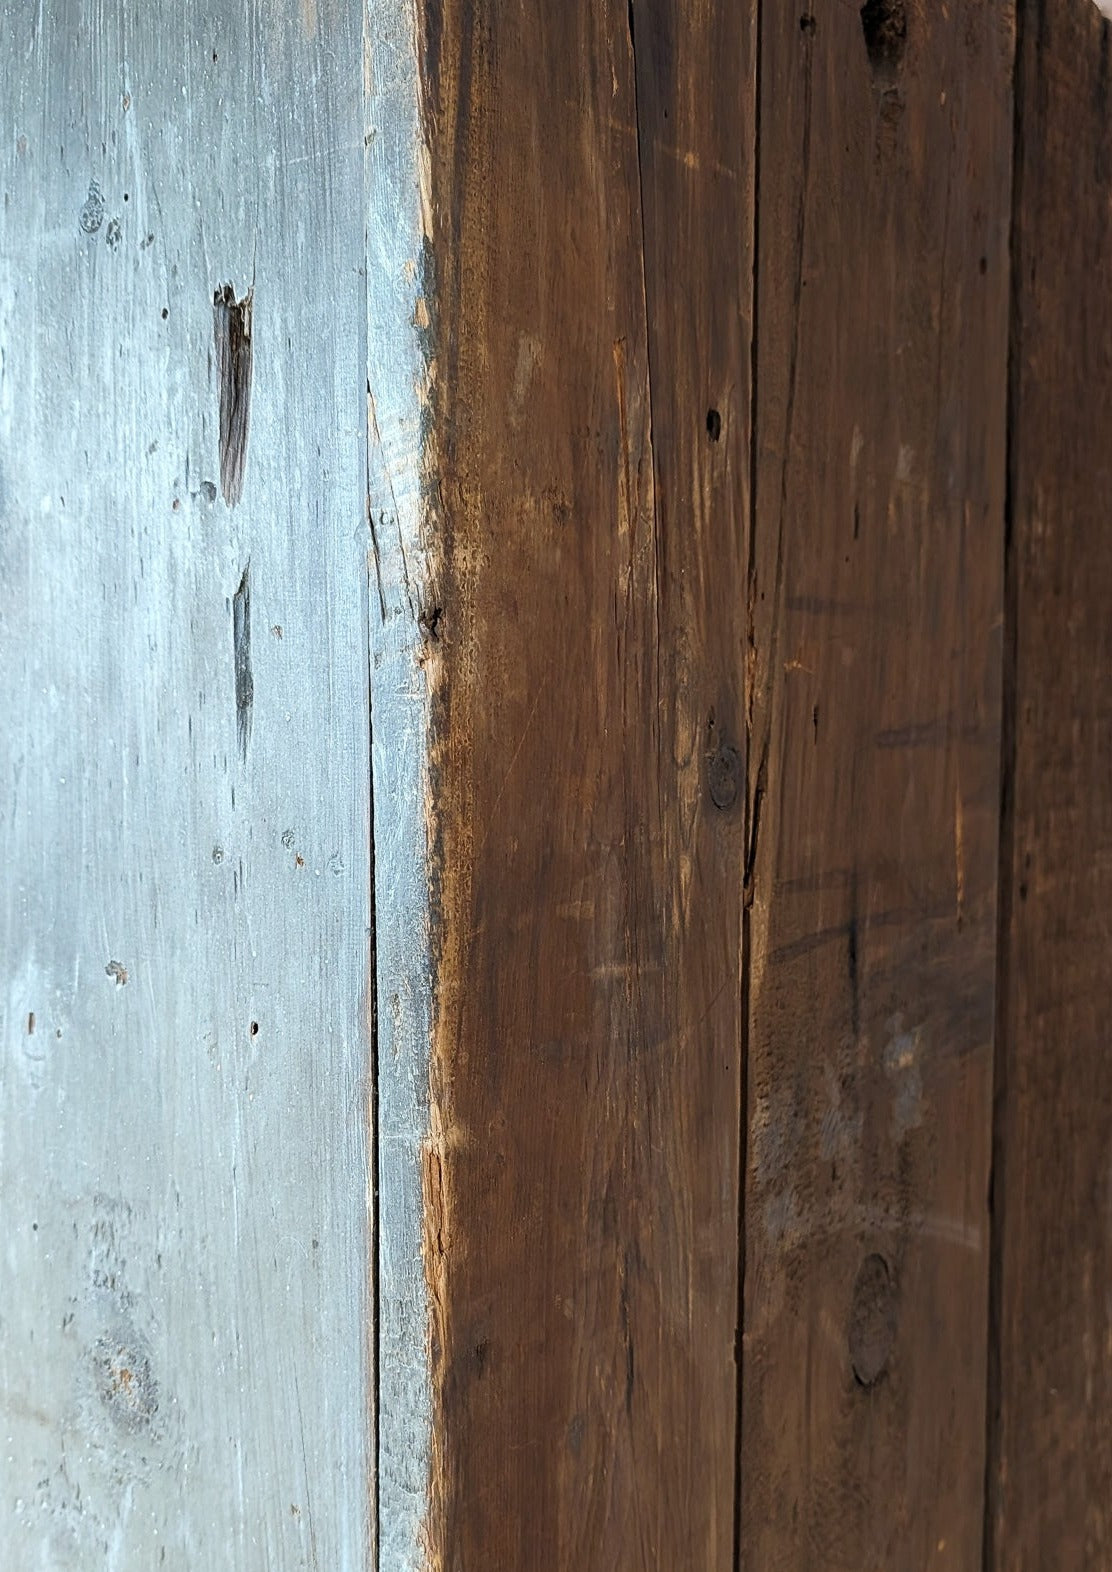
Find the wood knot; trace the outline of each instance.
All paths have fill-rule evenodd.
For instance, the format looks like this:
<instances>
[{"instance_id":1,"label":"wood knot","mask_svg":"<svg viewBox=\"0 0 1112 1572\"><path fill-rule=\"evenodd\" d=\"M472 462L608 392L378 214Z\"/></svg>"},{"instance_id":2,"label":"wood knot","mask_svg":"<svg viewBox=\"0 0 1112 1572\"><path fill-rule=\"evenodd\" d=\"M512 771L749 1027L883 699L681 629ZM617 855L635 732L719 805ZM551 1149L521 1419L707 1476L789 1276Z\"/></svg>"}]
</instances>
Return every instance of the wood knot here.
<instances>
[{"instance_id":1,"label":"wood knot","mask_svg":"<svg viewBox=\"0 0 1112 1572\"><path fill-rule=\"evenodd\" d=\"M868 1255L860 1266L854 1285L848 1332L850 1360L857 1383L866 1389L875 1386L887 1368L896 1333L898 1305L896 1287L885 1259L876 1253Z\"/></svg>"},{"instance_id":2,"label":"wood knot","mask_svg":"<svg viewBox=\"0 0 1112 1572\"><path fill-rule=\"evenodd\" d=\"M740 793L741 777L741 760L737 749L726 743L720 743L707 758L708 788L712 802L720 810L725 811L733 807Z\"/></svg>"}]
</instances>

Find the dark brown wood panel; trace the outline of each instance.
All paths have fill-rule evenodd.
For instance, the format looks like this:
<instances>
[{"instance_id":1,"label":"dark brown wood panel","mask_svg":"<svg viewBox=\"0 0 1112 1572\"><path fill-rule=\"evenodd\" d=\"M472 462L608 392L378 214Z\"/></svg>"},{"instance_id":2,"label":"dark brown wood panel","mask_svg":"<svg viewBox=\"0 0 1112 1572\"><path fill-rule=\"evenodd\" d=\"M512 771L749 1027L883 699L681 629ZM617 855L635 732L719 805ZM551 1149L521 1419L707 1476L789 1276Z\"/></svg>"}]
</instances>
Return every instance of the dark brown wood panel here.
<instances>
[{"instance_id":1,"label":"dark brown wood panel","mask_svg":"<svg viewBox=\"0 0 1112 1572\"><path fill-rule=\"evenodd\" d=\"M748 1119L741 1497L743 1564L760 1572L978 1566L982 1542L1001 647L1012 27L1008 6L972 0L941 6L870 0L867 4L764 5L760 64L755 521L749 585L751 667Z\"/></svg>"},{"instance_id":2,"label":"dark brown wood panel","mask_svg":"<svg viewBox=\"0 0 1112 1572\"><path fill-rule=\"evenodd\" d=\"M431 165L441 584L428 663L437 685L434 795L440 876L433 1141L425 1175L436 1414L430 1536L438 1563L455 1570L729 1568L733 1562L744 805L744 587L748 506L753 67L750 9L720 0L568 0L549 6L425 1L423 23Z\"/></svg>"},{"instance_id":3,"label":"dark brown wood panel","mask_svg":"<svg viewBox=\"0 0 1112 1572\"><path fill-rule=\"evenodd\" d=\"M1104 996L1112 970L1112 536L1108 516L1112 474L1112 36L1091 0L1043 0L1022 6L1017 73L1017 141L1011 403L1009 607L1013 779L1005 805L1001 900L1002 940L995 1160L994 1409L988 1567L994 1572L1095 1569L1112 1566L1112 1072Z\"/></svg>"}]
</instances>

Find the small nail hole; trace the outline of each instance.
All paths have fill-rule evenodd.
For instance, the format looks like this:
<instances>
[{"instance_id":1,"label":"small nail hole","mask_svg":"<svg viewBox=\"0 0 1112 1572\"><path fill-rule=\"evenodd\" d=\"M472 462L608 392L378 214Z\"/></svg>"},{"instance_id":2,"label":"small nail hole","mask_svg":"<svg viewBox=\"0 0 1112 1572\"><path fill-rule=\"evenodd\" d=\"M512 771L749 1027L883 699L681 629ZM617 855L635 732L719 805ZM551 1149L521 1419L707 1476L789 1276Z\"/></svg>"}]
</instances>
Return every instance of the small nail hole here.
<instances>
[{"instance_id":1,"label":"small nail hole","mask_svg":"<svg viewBox=\"0 0 1112 1572\"><path fill-rule=\"evenodd\" d=\"M706 429L710 440L716 442L720 440L722 425L721 415L717 409L711 407L708 411L706 418Z\"/></svg>"},{"instance_id":2,"label":"small nail hole","mask_svg":"<svg viewBox=\"0 0 1112 1572\"><path fill-rule=\"evenodd\" d=\"M250 1025L250 1035L255 1038L259 1032L259 1023L256 1021L252 1021Z\"/></svg>"}]
</instances>

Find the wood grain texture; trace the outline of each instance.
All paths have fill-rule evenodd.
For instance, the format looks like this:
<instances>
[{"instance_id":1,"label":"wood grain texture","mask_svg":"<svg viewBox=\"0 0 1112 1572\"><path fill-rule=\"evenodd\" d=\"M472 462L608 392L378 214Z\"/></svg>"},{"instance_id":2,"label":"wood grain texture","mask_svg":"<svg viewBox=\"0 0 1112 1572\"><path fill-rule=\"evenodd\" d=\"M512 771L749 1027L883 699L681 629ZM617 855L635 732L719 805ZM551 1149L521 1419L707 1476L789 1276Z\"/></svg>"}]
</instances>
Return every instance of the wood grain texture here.
<instances>
[{"instance_id":1,"label":"wood grain texture","mask_svg":"<svg viewBox=\"0 0 1112 1572\"><path fill-rule=\"evenodd\" d=\"M999 737L1012 24L1006 7L966 0L944 7L891 4L763 6L760 68L755 521L748 592L751 642L749 1012L741 1479L742 1561L761 1572L977 1565L981 1545Z\"/></svg>"},{"instance_id":2,"label":"wood grain texture","mask_svg":"<svg viewBox=\"0 0 1112 1572\"><path fill-rule=\"evenodd\" d=\"M369 546L376 977L376 1319L368 1333L376 1345L378 1385L376 1471L379 1567L385 1572L414 1572L424 1564L432 1414L429 1357L429 1301L425 1283L422 1159L430 1134L429 1079L432 1004L428 752L431 686L426 670L435 663L434 608L429 585L436 534L434 452L428 433L429 336L426 216L427 162L420 121L416 11L406 0L371 0L365 14L367 289L367 382Z\"/></svg>"},{"instance_id":3,"label":"wood grain texture","mask_svg":"<svg viewBox=\"0 0 1112 1572\"><path fill-rule=\"evenodd\" d=\"M994 1400L987 1566L992 1569L1094 1569L1112 1564L1112 1231L1112 1080L1104 1012L1112 906L1112 709L1107 678L1112 665L1112 545L1107 526L1107 498L1112 480L1112 208L1112 32L1087 0L1050 0L1022 5L1017 74L1017 144L1012 335L1009 582L1011 766L1003 835L1000 1006L995 1154Z\"/></svg>"},{"instance_id":4,"label":"wood grain texture","mask_svg":"<svg viewBox=\"0 0 1112 1572\"><path fill-rule=\"evenodd\" d=\"M43 7L4 6L0 53L7 130L0 151L0 660L5 676L5 723L0 734L0 1206L4 1240L0 1319L0 1560L6 1572L370 1567L371 1446L367 1176L369 857L365 331L361 8L342 2L116 6L64 0ZM227 283L244 299L253 283L251 422L238 507L220 499L220 396L214 350L213 293Z\"/></svg>"},{"instance_id":5,"label":"wood grain texture","mask_svg":"<svg viewBox=\"0 0 1112 1572\"><path fill-rule=\"evenodd\" d=\"M585 1L539 8L452 2L423 9L438 293L434 320L443 540L434 772L439 818L438 988L434 1064L434 1143L427 1165L426 1204L437 1412L430 1508L436 1564L455 1569L730 1567L733 1553L741 904L743 860L743 597L748 475L752 23L746 7Z\"/></svg>"}]
</instances>

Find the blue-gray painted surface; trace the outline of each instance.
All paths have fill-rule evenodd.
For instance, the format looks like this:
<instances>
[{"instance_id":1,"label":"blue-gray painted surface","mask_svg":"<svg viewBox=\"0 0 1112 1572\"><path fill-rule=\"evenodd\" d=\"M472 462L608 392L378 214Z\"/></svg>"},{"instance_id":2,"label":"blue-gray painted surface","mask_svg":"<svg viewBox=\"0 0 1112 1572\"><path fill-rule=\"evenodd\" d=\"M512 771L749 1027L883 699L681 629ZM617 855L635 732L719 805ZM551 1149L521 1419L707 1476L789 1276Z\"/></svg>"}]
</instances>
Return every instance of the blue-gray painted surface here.
<instances>
[{"instance_id":1,"label":"blue-gray painted surface","mask_svg":"<svg viewBox=\"0 0 1112 1572\"><path fill-rule=\"evenodd\" d=\"M362 1572L371 1564L373 1436L368 1132L371 898L368 643L375 578L368 574L364 14L351 0L15 5L0 5L0 654L5 710L0 749L0 1557L4 1572L309 1569ZM374 621L378 822L416 785L423 733L408 608L399 611L393 545L382 557L389 621ZM409 1054L425 1030L420 923L382 913L419 897L416 826L409 810L378 875L384 981L407 1029L396 1051ZM240 501L230 508L222 496L213 294L225 285L251 302L251 411ZM382 1131L404 1174L383 1285L405 1303L395 1347L411 1391L421 1313L410 1163L422 1088L414 1066ZM379 508L388 464L403 532L414 527L411 418L385 391L375 374L384 441L372 468ZM395 273L410 232L403 227L372 260L396 281L371 287L381 310L402 309L408 287ZM418 1490L419 1457L388 1476ZM382 1567L413 1564L391 1548Z\"/></svg>"}]
</instances>

